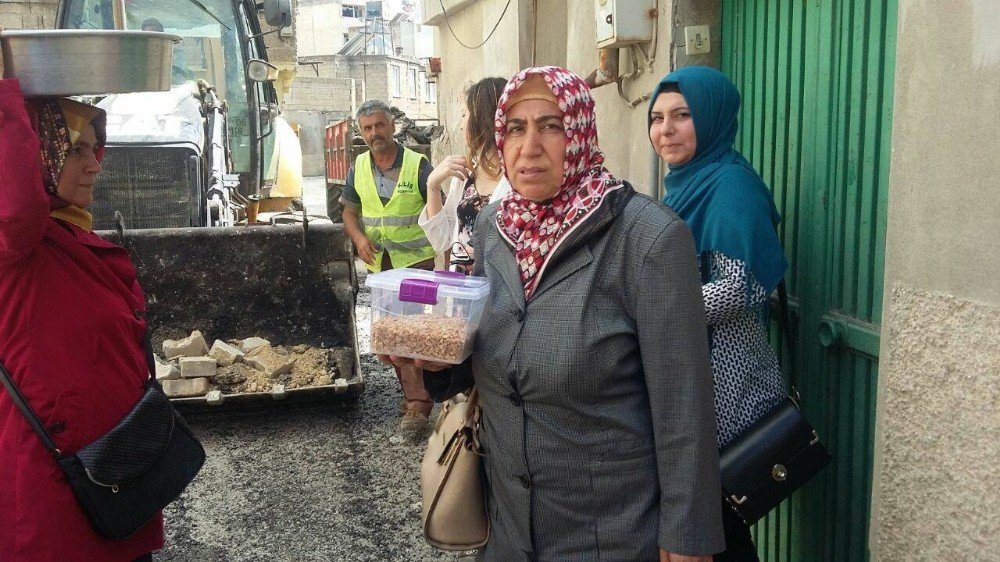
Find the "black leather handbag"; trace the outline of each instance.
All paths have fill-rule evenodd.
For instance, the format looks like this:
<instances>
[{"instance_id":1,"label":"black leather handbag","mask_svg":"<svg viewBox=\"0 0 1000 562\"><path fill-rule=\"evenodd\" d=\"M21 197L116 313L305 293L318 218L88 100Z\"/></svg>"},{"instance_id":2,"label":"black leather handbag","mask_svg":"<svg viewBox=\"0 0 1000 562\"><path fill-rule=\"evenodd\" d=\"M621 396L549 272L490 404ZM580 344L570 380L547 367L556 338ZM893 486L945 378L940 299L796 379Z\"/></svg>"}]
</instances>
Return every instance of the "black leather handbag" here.
<instances>
[{"instance_id":1,"label":"black leather handbag","mask_svg":"<svg viewBox=\"0 0 1000 562\"><path fill-rule=\"evenodd\" d=\"M143 395L129 413L109 432L70 456L60 451L5 369L0 364L0 379L15 403L61 468L78 502L98 534L109 539L124 539L134 534L168 504L178 497L199 471L205 459L204 449L180 415L175 410L154 375L148 380ZM151 373L155 373L151 348L147 337L146 351Z\"/></svg>"},{"instance_id":2,"label":"black leather handbag","mask_svg":"<svg viewBox=\"0 0 1000 562\"><path fill-rule=\"evenodd\" d=\"M751 525L768 513L823 469L831 461L831 456L821 442L818 434L805 418L799 407L799 400L794 384L789 384L793 395L786 398L761 419L720 452L720 474L726 502L746 524ZM794 347L788 313L787 295L783 280L778 287L781 326L790 355Z\"/></svg>"}]
</instances>

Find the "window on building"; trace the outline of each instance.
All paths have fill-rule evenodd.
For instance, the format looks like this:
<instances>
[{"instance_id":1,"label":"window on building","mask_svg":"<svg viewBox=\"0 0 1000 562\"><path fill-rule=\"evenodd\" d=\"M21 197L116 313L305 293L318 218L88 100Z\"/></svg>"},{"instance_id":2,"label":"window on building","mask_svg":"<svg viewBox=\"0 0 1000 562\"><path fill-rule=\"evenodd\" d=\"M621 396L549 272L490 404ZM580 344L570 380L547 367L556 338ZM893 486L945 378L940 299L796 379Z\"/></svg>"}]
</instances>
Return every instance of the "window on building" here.
<instances>
[{"instance_id":1,"label":"window on building","mask_svg":"<svg viewBox=\"0 0 1000 562\"><path fill-rule=\"evenodd\" d=\"M381 0L371 1L370 0L365 2L367 10L367 17L371 19L378 18L383 18L383 3Z\"/></svg>"},{"instance_id":2,"label":"window on building","mask_svg":"<svg viewBox=\"0 0 1000 562\"><path fill-rule=\"evenodd\" d=\"M426 101L429 103L436 103L436 82L432 81L427 81L428 89L428 98Z\"/></svg>"},{"instance_id":3,"label":"window on building","mask_svg":"<svg viewBox=\"0 0 1000 562\"><path fill-rule=\"evenodd\" d=\"M409 95L410 99L416 99L418 96L417 70L411 67L408 71Z\"/></svg>"},{"instance_id":4,"label":"window on building","mask_svg":"<svg viewBox=\"0 0 1000 562\"><path fill-rule=\"evenodd\" d=\"M394 97L401 97L401 70L399 66L395 65L391 65L391 95Z\"/></svg>"},{"instance_id":5,"label":"window on building","mask_svg":"<svg viewBox=\"0 0 1000 562\"><path fill-rule=\"evenodd\" d=\"M360 19L364 17L364 6L346 5L346 4L342 6L342 17L356 18Z\"/></svg>"},{"instance_id":6,"label":"window on building","mask_svg":"<svg viewBox=\"0 0 1000 562\"><path fill-rule=\"evenodd\" d=\"M418 84L423 94L424 101L429 101L429 94L428 83L425 71L420 71L419 73Z\"/></svg>"}]
</instances>

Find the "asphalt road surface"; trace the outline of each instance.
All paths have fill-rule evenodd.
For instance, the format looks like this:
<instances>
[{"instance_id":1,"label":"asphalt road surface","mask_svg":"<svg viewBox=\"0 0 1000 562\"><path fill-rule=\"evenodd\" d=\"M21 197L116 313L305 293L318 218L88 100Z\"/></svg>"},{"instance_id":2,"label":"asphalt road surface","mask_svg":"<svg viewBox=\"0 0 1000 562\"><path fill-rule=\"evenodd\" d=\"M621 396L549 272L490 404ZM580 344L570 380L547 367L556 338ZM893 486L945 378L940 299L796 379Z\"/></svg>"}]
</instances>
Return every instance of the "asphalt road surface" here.
<instances>
[{"instance_id":1,"label":"asphalt road surface","mask_svg":"<svg viewBox=\"0 0 1000 562\"><path fill-rule=\"evenodd\" d=\"M424 448L424 436L401 433L398 429L401 393L392 369L379 363L368 351L368 295L362 284L357 310L366 387L362 396L316 405L276 408L261 412L237 414L212 413L187 415L187 419L207 450L207 461L202 471L185 493L166 510L166 545L153 559L197 562L220 561L328 561L453 560L455 556L442 553L424 544L420 530L419 465ZM307 181L305 199L311 213L322 183Z\"/></svg>"}]
</instances>

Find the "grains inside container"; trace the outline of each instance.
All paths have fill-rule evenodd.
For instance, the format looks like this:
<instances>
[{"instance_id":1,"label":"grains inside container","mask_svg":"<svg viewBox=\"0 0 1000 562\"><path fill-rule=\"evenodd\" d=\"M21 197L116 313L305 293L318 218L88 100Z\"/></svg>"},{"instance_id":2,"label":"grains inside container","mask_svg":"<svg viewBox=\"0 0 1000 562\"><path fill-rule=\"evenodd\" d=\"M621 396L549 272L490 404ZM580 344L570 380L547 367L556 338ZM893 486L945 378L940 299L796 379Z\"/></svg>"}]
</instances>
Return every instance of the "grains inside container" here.
<instances>
[{"instance_id":1,"label":"grains inside container","mask_svg":"<svg viewBox=\"0 0 1000 562\"><path fill-rule=\"evenodd\" d=\"M383 354L431 359L455 363L461 362L464 358L467 324L466 319L424 314L393 316L383 315L373 319L371 333L371 345L373 351Z\"/></svg>"},{"instance_id":2,"label":"grains inside container","mask_svg":"<svg viewBox=\"0 0 1000 562\"><path fill-rule=\"evenodd\" d=\"M450 272L433 272L409 268L403 268L368 274L365 282L371 289L371 351L375 353L455 364L459 364L471 354L479 324L489 292L489 281L482 277L472 277Z\"/></svg>"}]
</instances>

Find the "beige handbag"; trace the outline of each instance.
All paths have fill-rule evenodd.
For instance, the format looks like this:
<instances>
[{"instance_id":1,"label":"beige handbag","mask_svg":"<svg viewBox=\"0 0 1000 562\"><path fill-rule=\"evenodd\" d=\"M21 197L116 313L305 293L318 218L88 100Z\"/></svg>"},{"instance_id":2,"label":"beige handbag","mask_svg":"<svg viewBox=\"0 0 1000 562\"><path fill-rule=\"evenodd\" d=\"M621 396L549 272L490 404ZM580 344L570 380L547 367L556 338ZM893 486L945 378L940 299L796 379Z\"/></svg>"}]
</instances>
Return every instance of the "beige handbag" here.
<instances>
[{"instance_id":1,"label":"beige handbag","mask_svg":"<svg viewBox=\"0 0 1000 562\"><path fill-rule=\"evenodd\" d=\"M486 511L481 469L482 460L478 440L478 432L481 413L478 390L474 389L467 398L459 395L444 403L433 432L429 438L421 469L423 530L425 539L431 546L448 551L465 551L484 547L490 535L490 526Z\"/></svg>"}]
</instances>

